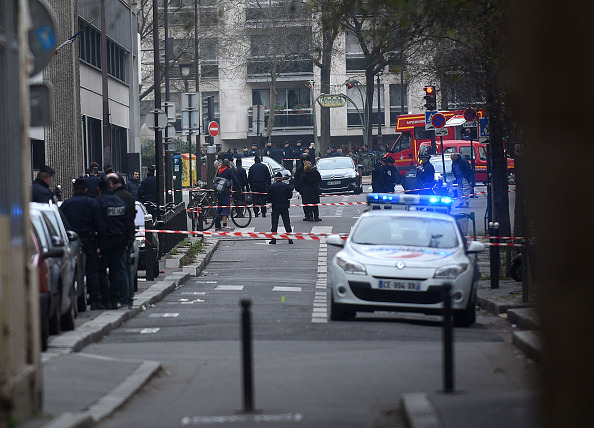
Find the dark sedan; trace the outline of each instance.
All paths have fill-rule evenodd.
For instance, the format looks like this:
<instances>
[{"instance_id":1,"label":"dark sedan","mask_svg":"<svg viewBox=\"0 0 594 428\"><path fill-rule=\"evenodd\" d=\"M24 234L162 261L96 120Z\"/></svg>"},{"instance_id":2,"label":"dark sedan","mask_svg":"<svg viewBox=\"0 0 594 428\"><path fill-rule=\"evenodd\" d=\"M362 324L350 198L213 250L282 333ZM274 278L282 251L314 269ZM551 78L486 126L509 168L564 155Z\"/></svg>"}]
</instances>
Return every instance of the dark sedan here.
<instances>
[{"instance_id":1,"label":"dark sedan","mask_svg":"<svg viewBox=\"0 0 594 428\"><path fill-rule=\"evenodd\" d=\"M353 192L356 194L361 194L363 190L362 185L362 175L360 170L355 164L353 160L349 157L330 157L328 158L319 159L316 165L322 179L320 186L322 193L336 193Z\"/></svg>"}]
</instances>

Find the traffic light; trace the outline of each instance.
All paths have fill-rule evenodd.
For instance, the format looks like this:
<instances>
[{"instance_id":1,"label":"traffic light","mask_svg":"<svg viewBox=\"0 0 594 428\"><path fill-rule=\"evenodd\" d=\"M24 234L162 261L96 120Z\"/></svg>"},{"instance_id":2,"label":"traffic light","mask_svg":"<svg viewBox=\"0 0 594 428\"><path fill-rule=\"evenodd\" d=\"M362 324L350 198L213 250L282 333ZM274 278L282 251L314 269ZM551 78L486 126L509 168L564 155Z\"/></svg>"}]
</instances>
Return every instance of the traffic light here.
<instances>
[{"instance_id":1,"label":"traffic light","mask_svg":"<svg viewBox=\"0 0 594 428\"><path fill-rule=\"evenodd\" d=\"M310 90L312 87L312 83L313 83L312 81L308 81L307 83L306 81L306 85Z\"/></svg>"},{"instance_id":2,"label":"traffic light","mask_svg":"<svg viewBox=\"0 0 594 428\"><path fill-rule=\"evenodd\" d=\"M350 82L348 82L346 86L347 86L348 89L352 89L355 85L354 83Z\"/></svg>"},{"instance_id":3,"label":"traffic light","mask_svg":"<svg viewBox=\"0 0 594 428\"><path fill-rule=\"evenodd\" d=\"M427 86L422 89L425 91L426 95L424 96L425 102L425 107L428 111L432 111L437 110L436 93L435 86Z\"/></svg>"}]
</instances>

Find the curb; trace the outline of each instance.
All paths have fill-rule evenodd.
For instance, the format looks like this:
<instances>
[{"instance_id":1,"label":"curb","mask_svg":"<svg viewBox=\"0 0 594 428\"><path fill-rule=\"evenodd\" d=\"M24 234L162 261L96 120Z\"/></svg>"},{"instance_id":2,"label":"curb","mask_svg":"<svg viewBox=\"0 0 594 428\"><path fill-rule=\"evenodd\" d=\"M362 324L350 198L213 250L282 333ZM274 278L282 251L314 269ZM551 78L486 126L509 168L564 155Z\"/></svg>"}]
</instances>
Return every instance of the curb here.
<instances>
[{"instance_id":1,"label":"curb","mask_svg":"<svg viewBox=\"0 0 594 428\"><path fill-rule=\"evenodd\" d=\"M406 393L401 396L400 401L401 406L408 425L411 428L437 428L442 427L434 407L430 402L428 394L424 393Z\"/></svg>"},{"instance_id":2,"label":"curb","mask_svg":"<svg viewBox=\"0 0 594 428\"><path fill-rule=\"evenodd\" d=\"M532 331L528 330L523 331L517 331L513 332L512 339L512 343L519 349L529 358L533 360L538 362L542 354L542 343L541 338Z\"/></svg>"},{"instance_id":3,"label":"curb","mask_svg":"<svg viewBox=\"0 0 594 428\"><path fill-rule=\"evenodd\" d=\"M527 308L533 306L529 304L513 304L498 303L491 300L483 297L477 296L477 302L480 307L490 313L497 316L503 313L509 312L507 310L518 308Z\"/></svg>"}]
</instances>

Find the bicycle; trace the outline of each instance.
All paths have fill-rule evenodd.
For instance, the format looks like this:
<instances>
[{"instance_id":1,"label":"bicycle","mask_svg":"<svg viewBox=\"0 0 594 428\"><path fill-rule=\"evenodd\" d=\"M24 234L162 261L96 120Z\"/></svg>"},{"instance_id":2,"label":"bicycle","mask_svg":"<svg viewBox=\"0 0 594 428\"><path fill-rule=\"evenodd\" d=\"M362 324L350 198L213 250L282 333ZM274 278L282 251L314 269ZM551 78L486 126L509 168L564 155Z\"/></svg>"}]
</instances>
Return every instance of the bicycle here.
<instances>
[{"instance_id":1,"label":"bicycle","mask_svg":"<svg viewBox=\"0 0 594 428\"><path fill-rule=\"evenodd\" d=\"M218 201L214 190L205 190L196 193L191 207L192 211L188 211L188 215L193 215L197 221L198 213L202 216L202 230L209 230L221 216L217 212ZM231 220L238 228L245 228L251 223L252 215L251 211L239 197L243 193L239 192L233 192L232 197L230 215Z\"/></svg>"}]
</instances>

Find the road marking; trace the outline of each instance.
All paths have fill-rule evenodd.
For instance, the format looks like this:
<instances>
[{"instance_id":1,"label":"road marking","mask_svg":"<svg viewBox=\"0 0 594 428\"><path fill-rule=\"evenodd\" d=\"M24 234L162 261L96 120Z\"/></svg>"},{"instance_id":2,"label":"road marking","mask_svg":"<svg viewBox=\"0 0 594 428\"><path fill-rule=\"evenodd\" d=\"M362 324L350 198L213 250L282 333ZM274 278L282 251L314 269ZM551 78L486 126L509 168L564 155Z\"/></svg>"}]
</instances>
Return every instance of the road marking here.
<instances>
[{"instance_id":1,"label":"road marking","mask_svg":"<svg viewBox=\"0 0 594 428\"><path fill-rule=\"evenodd\" d=\"M219 285L213 290L218 291L242 291L244 287L243 285Z\"/></svg>"},{"instance_id":2,"label":"road marking","mask_svg":"<svg viewBox=\"0 0 594 428\"><path fill-rule=\"evenodd\" d=\"M316 284L316 289L327 290L327 275L328 263L326 238L321 238L318 253L318 264ZM327 295L326 291L315 291L314 300L312 307L312 314L311 323L327 323ZM332 233L332 226L314 226L312 229L312 233Z\"/></svg>"},{"instance_id":3,"label":"road marking","mask_svg":"<svg viewBox=\"0 0 594 428\"><path fill-rule=\"evenodd\" d=\"M202 284L215 284L219 281L201 281L197 280L199 281L194 281L195 283Z\"/></svg>"},{"instance_id":4,"label":"road marking","mask_svg":"<svg viewBox=\"0 0 594 428\"><path fill-rule=\"evenodd\" d=\"M184 291L186 292L181 292L182 295L204 295L207 293L203 292L198 292Z\"/></svg>"},{"instance_id":5,"label":"road marking","mask_svg":"<svg viewBox=\"0 0 594 428\"><path fill-rule=\"evenodd\" d=\"M302 291L302 287L290 287L276 286L274 287L273 287L272 291L276 291L293 292L298 292Z\"/></svg>"},{"instance_id":6,"label":"road marking","mask_svg":"<svg viewBox=\"0 0 594 428\"><path fill-rule=\"evenodd\" d=\"M142 328L139 333L142 334L153 334L157 333L160 329L161 328Z\"/></svg>"},{"instance_id":7,"label":"road marking","mask_svg":"<svg viewBox=\"0 0 594 428\"><path fill-rule=\"evenodd\" d=\"M167 318L177 318L179 315L179 313L153 313L149 314L150 319L151 318L156 318L160 317Z\"/></svg>"},{"instance_id":8,"label":"road marking","mask_svg":"<svg viewBox=\"0 0 594 428\"><path fill-rule=\"evenodd\" d=\"M247 414L233 415L211 416L191 416L182 417L179 422L181 426L194 425L215 425L231 423L260 422L269 422L273 423L286 422L301 422L303 419L303 414L299 413L289 413L287 414Z\"/></svg>"}]
</instances>

